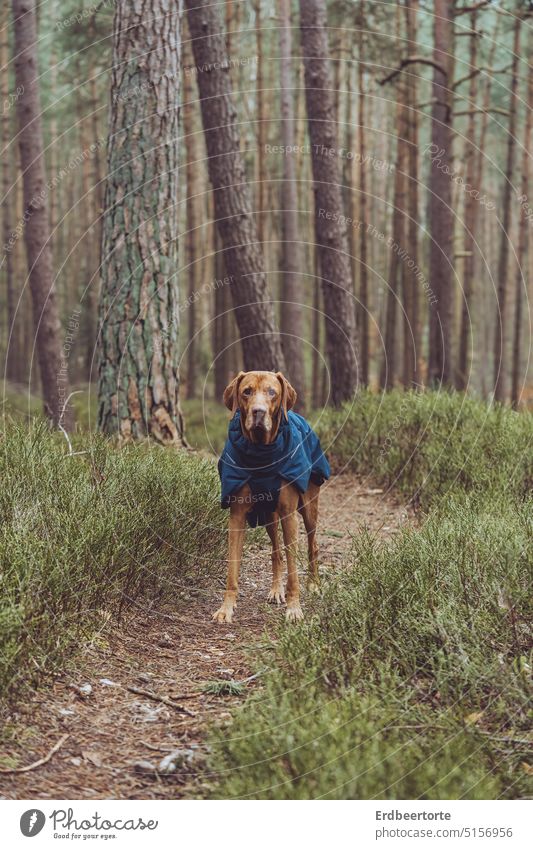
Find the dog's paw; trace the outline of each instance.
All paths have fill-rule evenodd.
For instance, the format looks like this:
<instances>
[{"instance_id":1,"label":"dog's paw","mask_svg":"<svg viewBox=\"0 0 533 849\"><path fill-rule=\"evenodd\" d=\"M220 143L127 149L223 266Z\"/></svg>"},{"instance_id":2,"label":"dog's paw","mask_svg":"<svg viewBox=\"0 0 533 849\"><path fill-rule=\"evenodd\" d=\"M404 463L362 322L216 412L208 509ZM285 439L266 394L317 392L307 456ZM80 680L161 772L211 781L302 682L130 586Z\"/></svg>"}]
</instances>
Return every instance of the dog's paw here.
<instances>
[{"instance_id":1,"label":"dog's paw","mask_svg":"<svg viewBox=\"0 0 533 849\"><path fill-rule=\"evenodd\" d=\"M284 591L282 587L277 587L273 586L270 591L267 598L268 603L279 605L285 603L285 595Z\"/></svg>"},{"instance_id":2,"label":"dog's paw","mask_svg":"<svg viewBox=\"0 0 533 849\"><path fill-rule=\"evenodd\" d=\"M294 604L287 607L286 614L286 621L289 622L301 620L303 619L303 612L299 604Z\"/></svg>"},{"instance_id":3,"label":"dog's paw","mask_svg":"<svg viewBox=\"0 0 533 849\"><path fill-rule=\"evenodd\" d=\"M307 589L309 593L318 594L320 591L320 585L318 581L311 579L309 579L307 583Z\"/></svg>"},{"instance_id":4,"label":"dog's paw","mask_svg":"<svg viewBox=\"0 0 533 849\"><path fill-rule=\"evenodd\" d=\"M221 623L232 623L233 613L232 609L222 607L213 614L212 618L214 622Z\"/></svg>"}]
</instances>

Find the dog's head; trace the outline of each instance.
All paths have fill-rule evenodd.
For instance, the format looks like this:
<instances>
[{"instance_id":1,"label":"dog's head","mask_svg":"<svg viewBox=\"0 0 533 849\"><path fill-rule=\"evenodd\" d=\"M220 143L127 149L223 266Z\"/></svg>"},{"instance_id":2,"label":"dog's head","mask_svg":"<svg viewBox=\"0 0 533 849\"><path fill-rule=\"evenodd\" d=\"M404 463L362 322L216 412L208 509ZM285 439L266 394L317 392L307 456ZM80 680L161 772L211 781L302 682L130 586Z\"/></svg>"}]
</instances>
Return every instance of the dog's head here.
<instances>
[{"instance_id":1,"label":"dog's head","mask_svg":"<svg viewBox=\"0 0 533 849\"><path fill-rule=\"evenodd\" d=\"M293 407L297 396L296 392L289 382L281 372L252 371L248 372L241 371L226 388L223 395L224 404L234 413L238 409L241 414L241 424L244 435L253 442L265 444L272 442L277 433L282 415L287 416L287 411Z\"/></svg>"}]
</instances>

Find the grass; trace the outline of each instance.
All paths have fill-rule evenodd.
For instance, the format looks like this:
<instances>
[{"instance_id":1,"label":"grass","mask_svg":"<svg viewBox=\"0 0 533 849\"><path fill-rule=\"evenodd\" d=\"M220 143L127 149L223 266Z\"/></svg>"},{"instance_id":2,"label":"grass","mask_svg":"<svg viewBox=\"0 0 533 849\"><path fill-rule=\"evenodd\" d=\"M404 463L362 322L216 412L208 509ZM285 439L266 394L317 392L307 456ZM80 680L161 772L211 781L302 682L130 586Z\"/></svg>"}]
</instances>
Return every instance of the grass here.
<instances>
[{"instance_id":1,"label":"grass","mask_svg":"<svg viewBox=\"0 0 533 849\"><path fill-rule=\"evenodd\" d=\"M249 697L228 725L212 731L212 796L290 799L329 798L430 799L519 797L530 794L531 770L531 603L533 504L530 496L533 434L532 416L484 406L459 395L427 393L423 398L392 393L384 398L363 394L352 411L328 412L321 425L322 440L331 442L336 461L391 486L428 511L421 525L406 530L391 543L380 541L364 530L354 539L350 568L325 580L320 599L307 602L307 620L293 628L281 627L270 647L270 672L263 677L264 687Z\"/></svg>"},{"instance_id":2,"label":"grass","mask_svg":"<svg viewBox=\"0 0 533 849\"><path fill-rule=\"evenodd\" d=\"M217 473L213 462L183 452L179 453L150 444L120 449L99 437L75 436L75 450L86 453L68 457L66 442L60 435L51 434L45 424L35 423L28 429L25 425L9 424L1 439L0 464L0 573L2 585L0 604L0 692L5 695L22 684L30 684L61 667L68 655L110 616L116 616L142 596L176 600L190 572L208 573L224 551L224 515L219 507Z\"/></svg>"}]
</instances>

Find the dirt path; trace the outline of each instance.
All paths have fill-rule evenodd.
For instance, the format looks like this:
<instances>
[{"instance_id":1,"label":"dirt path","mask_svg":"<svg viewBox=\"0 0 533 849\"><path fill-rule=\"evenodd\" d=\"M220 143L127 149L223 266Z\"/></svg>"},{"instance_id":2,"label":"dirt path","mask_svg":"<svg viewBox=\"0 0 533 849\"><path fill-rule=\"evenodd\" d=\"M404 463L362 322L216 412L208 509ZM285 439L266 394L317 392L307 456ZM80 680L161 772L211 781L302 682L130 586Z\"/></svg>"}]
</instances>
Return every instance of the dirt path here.
<instances>
[{"instance_id":1,"label":"dirt path","mask_svg":"<svg viewBox=\"0 0 533 849\"><path fill-rule=\"evenodd\" d=\"M0 797L11 799L174 798L201 794L205 732L210 722L227 718L241 696L204 692L208 682L241 681L251 676L250 648L259 648L266 632L271 631L283 612L264 603L270 584L270 558L265 534L265 543L250 547L242 568L240 601L233 624L215 626L210 619L221 598L222 578L183 601L183 609L139 610L123 626L106 629L105 637L95 640L73 667L22 707L10 719L8 731L13 739L4 747L2 766L30 764L45 755L64 734L70 735L49 762L34 771L13 775L0 775ZM406 519L406 510L350 475L336 476L322 489L319 543L323 568L339 568L350 546L350 536L364 524L383 535L394 534ZM177 750L176 771L163 777L151 771L166 755ZM174 701L187 711L159 702L128 688L151 692ZM87 696L77 688L91 685ZM246 683L247 689L259 685L257 680Z\"/></svg>"}]
</instances>

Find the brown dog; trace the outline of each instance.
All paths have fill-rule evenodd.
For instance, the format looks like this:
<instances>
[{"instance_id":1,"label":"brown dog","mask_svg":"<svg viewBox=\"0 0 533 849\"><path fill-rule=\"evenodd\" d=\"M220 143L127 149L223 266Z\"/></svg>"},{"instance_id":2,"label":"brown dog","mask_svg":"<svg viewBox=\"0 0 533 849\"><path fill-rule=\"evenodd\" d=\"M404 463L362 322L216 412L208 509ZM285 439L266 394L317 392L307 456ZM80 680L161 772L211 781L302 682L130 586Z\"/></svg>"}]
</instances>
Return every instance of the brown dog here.
<instances>
[{"instance_id":1,"label":"brown dog","mask_svg":"<svg viewBox=\"0 0 533 849\"><path fill-rule=\"evenodd\" d=\"M266 527L272 546L272 559L273 579L268 601L276 604L287 603L286 620L302 619L297 563L298 511L302 515L308 539L309 571L309 587L318 587L318 571L316 533L318 509L319 486L311 481L306 492L301 494L294 485L284 482L281 486L278 502L270 523ZM224 391L223 399L226 406L233 412L240 409L242 434L253 443L268 445L275 439L283 415L295 405L296 392L281 372L250 371L240 372ZM238 592L238 579L242 555L247 512L251 511L251 488L246 484L237 493L230 503L229 532L229 547L227 587L221 607L212 616L218 623L231 623ZM278 525L280 519L288 571L286 592L283 587L282 574L282 557L278 539Z\"/></svg>"}]
</instances>

